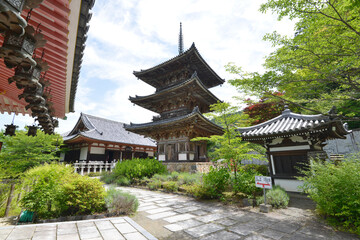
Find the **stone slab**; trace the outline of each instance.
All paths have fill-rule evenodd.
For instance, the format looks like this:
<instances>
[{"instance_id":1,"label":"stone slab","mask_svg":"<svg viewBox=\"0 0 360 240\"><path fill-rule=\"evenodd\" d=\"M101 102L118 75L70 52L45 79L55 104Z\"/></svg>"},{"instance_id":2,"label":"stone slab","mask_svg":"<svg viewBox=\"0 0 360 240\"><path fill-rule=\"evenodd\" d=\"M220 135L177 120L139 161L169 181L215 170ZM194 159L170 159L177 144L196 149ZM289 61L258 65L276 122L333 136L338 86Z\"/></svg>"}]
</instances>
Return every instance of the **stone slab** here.
<instances>
[{"instance_id":1,"label":"stone slab","mask_svg":"<svg viewBox=\"0 0 360 240\"><path fill-rule=\"evenodd\" d=\"M193 216L195 215L189 214L185 213L187 214L183 214L172 216L173 217L164 218L164 220L170 223L173 223L186 220L190 219L196 216Z\"/></svg>"},{"instance_id":2,"label":"stone slab","mask_svg":"<svg viewBox=\"0 0 360 240\"><path fill-rule=\"evenodd\" d=\"M125 238L115 229L114 228L110 229L100 230L101 236L102 236L104 240L125 240Z\"/></svg>"},{"instance_id":3,"label":"stone slab","mask_svg":"<svg viewBox=\"0 0 360 240\"><path fill-rule=\"evenodd\" d=\"M168 212L156 213L158 214L148 215L147 217L153 220L164 218L176 215L176 213L172 211L166 211Z\"/></svg>"},{"instance_id":4,"label":"stone slab","mask_svg":"<svg viewBox=\"0 0 360 240\"><path fill-rule=\"evenodd\" d=\"M129 233L124 235L127 240L146 240L148 239L141 234L137 232L134 233Z\"/></svg>"},{"instance_id":5,"label":"stone slab","mask_svg":"<svg viewBox=\"0 0 360 240\"><path fill-rule=\"evenodd\" d=\"M229 228L229 230L238 234L245 236L249 235L255 232L260 230L266 226L255 224L257 223L249 224L245 224L239 223L241 224L238 224Z\"/></svg>"},{"instance_id":6,"label":"stone slab","mask_svg":"<svg viewBox=\"0 0 360 240\"><path fill-rule=\"evenodd\" d=\"M168 207L159 207L161 208L156 208L149 210L145 211L147 212L145 213L154 214L158 213L172 210L172 208Z\"/></svg>"},{"instance_id":7,"label":"stone slab","mask_svg":"<svg viewBox=\"0 0 360 240\"><path fill-rule=\"evenodd\" d=\"M193 237L199 237L222 230L224 229L224 227L216 224L210 223L211 224L207 224L199 226L185 230L185 232L189 234Z\"/></svg>"},{"instance_id":8,"label":"stone slab","mask_svg":"<svg viewBox=\"0 0 360 240\"><path fill-rule=\"evenodd\" d=\"M137 230L132 226L128 223L118 223L113 225L120 231L120 233L124 234L129 233L136 232Z\"/></svg>"},{"instance_id":9,"label":"stone slab","mask_svg":"<svg viewBox=\"0 0 360 240\"><path fill-rule=\"evenodd\" d=\"M241 239L241 236L238 235L234 233L223 230L224 231L217 232L209 235L201 239L202 240L236 240Z\"/></svg>"},{"instance_id":10,"label":"stone slab","mask_svg":"<svg viewBox=\"0 0 360 240\"><path fill-rule=\"evenodd\" d=\"M114 226L109 220L105 220L103 221L96 221L95 223L96 227L100 230L113 229L114 227Z\"/></svg>"}]
</instances>

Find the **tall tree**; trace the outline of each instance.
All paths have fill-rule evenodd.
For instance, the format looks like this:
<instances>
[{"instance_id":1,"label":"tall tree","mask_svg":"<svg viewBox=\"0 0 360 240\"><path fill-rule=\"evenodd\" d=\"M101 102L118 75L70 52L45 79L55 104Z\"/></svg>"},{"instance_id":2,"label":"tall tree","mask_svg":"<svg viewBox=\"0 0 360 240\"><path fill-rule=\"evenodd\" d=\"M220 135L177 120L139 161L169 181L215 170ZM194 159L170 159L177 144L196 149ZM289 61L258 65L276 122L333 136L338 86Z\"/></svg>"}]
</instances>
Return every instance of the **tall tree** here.
<instances>
[{"instance_id":1,"label":"tall tree","mask_svg":"<svg viewBox=\"0 0 360 240\"><path fill-rule=\"evenodd\" d=\"M46 162L50 162L54 160L58 160L57 154L63 141L61 136L59 134L49 135L39 130L36 137L27 136L27 131L16 131L16 136L5 136L0 132L0 140L3 144L0 154L0 178L10 178L12 179L17 178L21 175L28 169Z\"/></svg>"},{"instance_id":2,"label":"tall tree","mask_svg":"<svg viewBox=\"0 0 360 240\"><path fill-rule=\"evenodd\" d=\"M266 70L264 73L255 72L249 73L243 72L241 68L231 64L227 65L227 71L235 74L239 74L239 78L229 81L240 90L259 97L263 96L283 99L300 107L305 111L325 114L333 106L337 106L339 118L352 120L359 119L360 113L360 6L360 0L290 0L286 1L280 0L270 0L261 6L260 11L264 12L269 11L278 14L280 21L284 16L296 21L296 31L293 37L282 36L276 32L265 35L264 39L271 42L278 49L267 57L264 65ZM286 93L282 96L277 96L273 94L274 89Z\"/></svg>"},{"instance_id":3,"label":"tall tree","mask_svg":"<svg viewBox=\"0 0 360 240\"><path fill-rule=\"evenodd\" d=\"M237 171L243 160L250 160L254 158L262 159L264 157L254 152L263 152L263 149L259 146L251 144L242 140L236 130L239 127L248 125L247 116L239 112L238 108L230 105L229 103L223 102L219 102L210 106L212 113L208 113L207 116L224 129L224 134L220 136L216 135L208 137L198 137L191 140L194 141L203 141L205 140L211 143L214 147L209 152L209 156L214 160L218 160L223 159L234 172L236 178Z\"/></svg>"}]
</instances>

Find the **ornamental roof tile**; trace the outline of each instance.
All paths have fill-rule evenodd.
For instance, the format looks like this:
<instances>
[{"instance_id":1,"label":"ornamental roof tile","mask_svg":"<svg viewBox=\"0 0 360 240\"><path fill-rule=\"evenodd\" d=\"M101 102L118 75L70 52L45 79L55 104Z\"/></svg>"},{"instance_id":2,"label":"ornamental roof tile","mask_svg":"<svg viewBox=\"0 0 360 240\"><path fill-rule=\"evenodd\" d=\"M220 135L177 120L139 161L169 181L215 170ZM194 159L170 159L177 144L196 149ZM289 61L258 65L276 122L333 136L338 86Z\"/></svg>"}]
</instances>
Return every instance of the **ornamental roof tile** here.
<instances>
[{"instance_id":1,"label":"ornamental roof tile","mask_svg":"<svg viewBox=\"0 0 360 240\"><path fill-rule=\"evenodd\" d=\"M102 141L129 144L147 146L156 147L156 143L151 139L138 134L127 131L124 127L124 123L119 122L98 117L82 113L77 123L72 131L67 134L67 136L63 137L64 141L69 141L79 136L83 136L92 139ZM79 127L81 123L85 125L86 130L80 131Z\"/></svg>"}]
</instances>

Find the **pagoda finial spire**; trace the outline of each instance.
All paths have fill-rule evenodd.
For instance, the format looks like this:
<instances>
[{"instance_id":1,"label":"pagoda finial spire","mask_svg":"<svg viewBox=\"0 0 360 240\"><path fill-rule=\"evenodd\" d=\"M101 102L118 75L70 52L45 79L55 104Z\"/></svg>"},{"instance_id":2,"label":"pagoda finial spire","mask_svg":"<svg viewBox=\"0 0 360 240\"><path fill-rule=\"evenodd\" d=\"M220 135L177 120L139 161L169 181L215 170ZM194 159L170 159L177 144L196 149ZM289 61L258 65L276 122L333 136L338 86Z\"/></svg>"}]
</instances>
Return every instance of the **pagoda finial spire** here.
<instances>
[{"instance_id":1,"label":"pagoda finial spire","mask_svg":"<svg viewBox=\"0 0 360 240\"><path fill-rule=\"evenodd\" d=\"M178 45L179 54L182 54L184 52L183 43L182 27L182 23L180 21L180 25L179 40L179 47Z\"/></svg>"}]
</instances>

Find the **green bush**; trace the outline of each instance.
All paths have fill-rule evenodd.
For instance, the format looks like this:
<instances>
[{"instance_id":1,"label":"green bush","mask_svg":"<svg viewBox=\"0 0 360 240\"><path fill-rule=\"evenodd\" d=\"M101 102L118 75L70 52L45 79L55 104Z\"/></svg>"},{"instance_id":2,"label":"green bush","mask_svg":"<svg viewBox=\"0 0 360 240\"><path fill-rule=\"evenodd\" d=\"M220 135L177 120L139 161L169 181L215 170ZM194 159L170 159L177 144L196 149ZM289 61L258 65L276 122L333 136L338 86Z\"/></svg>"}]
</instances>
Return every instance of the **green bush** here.
<instances>
[{"instance_id":1,"label":"green bush","mask_svg":"<svg viewBox=\"0 0 360 240\"><path fill-rule=\"evenodd\" d=\"M156 190L161 188L162 186L162 182L156 179L152 179L154 180L150 180L147 184L148 188L151 190Z\"/></svg>"},{"instance_id":2,"label":"green bush","mask_svg":"<svg viewBox=\"0 0 360 240\"><path fill-rule=\"evenodd\" d=\"M254 172L258 172L260 175L265 176L269 175L268 170L268 165L249 164L246 164L241 167L245 172L250 171Z\"/></svg>"},{"instance_id":3,"label":"green bush","mask_svg":"<svg viewBox=\"0 0 360 240\"><path fill-rule=\"evenodd\" d=\"M236 178L234 176L232 179L232 183L233 191L236 193L240 192L245 194L250 198L255 198L257 194L261 194L262 190L261 188L256 187L255 182L255 177L256 175L260 175L259 173L253 170L250 169L245 172L244 170L239 171Z\"/></svg>"},{"instance_id":4,"label":"green bush","mask_svg":"<svg viewBox=\"0 0 360 240\"><path fill-rule=\"evenodd\" d=\"M109 172L103 172L101 175L100 180L107 184L111 184L115 182L116 179L114 174L113 174Z\"/></svg>"},{"instance_id":5,"label":"green bush","mask_svg":"<svg viewBox=\"0 0 360 240\"><path fill-rule=\"evenodd\" d=\"M22 179L22 188L28 190L24 194L21 200L21 206L28 210L36 212L37 217L42 219L68 215L87 214L102 211L104 210L104 201L105 191L101 183L98 179L94 179L76 174L73 172L73 168L58 164L52 163L54 164L47 164L28 170L24 175Z\"/></svg>"},{"instance_id":6,"label":"green bush","mask_svg":"<svg viewBox=\"0 0 360 240\"><path fill-rule=\"evenodd\" d=\"M177 182L173 181L168 181L170 182L163 182L162 185L163 189L169 192L174 192L178 191L179 186L178 186Z\"/></svg>"},{"instance_id":7,"label":"green bush","mask_svg":"<svg viewBox=\"0 0 360 240\"><path fill-rule=\"evenodd\" d=\"M272 205L272 207L277 208L286 208L288 205L289 201L289 197L285 190L279 186L274 186L274 187L266 192L266 198L267 204L268 204ZM264 203L264 198L263 196L259 196L256 201L258 205Z\"/></svg>"},{"instance_id":8,"label":"green bush","mask_svg":"<svg viewBox=\"0 0 360 240\"><path fill-rule=\"evenodd\" d=\"M100 212L104 210L105 204L104 200L105 194L105 190L103 187L101 182L97 179L93 179L86 176L74 175L63 185L61 193L62 195L63 209L66 215L71 215L92 214L96 212Z\"/></svg>"},{"instance_id":9,"label":"green bush","mask_svg":"<svg viewBox=\"0 0 360 240\"><path fill-rule=\"evenodd\" d=\"M168 176L168 180L171 181L177 181L179 177L180 173L175 171L174 171L169 175Z\"/></svg>"},{"instance_id":10,"label":"green bush","mask_svg":"<svg viewBox=\"0 0 360 240\"><path fill-rule=\"evenodd\" d=\"M39 218L44 218L55 217L61 214L62 210L63 212L61 198L62 194L62 187L65 182L73 178L73 169L69 167L63 165L52 163L54 164L45 164L45 165L33 168L27 171L22 178L23 188L30 190L26 192L21 200L21 205L28 210L35 211Z\"/></svg>"},{"instance_id":11,"label":"green bush","mask_svg":"<svg viewBox=\"0 0 360 240\"><path fill-rule=\"evenodd\" d=\"M119 177L115 180L115 183L120 186L128 186L132 183L130 181L127 177L121 176Z\"/></svg>"},{"instance_id":12,"label":"green bush","mask_svg":"<svg viewBox=\"0 0 360 240\"><path fill-rule=\"evenodd\" d=\"M117 215L123 214L128 215L136 212L137 209L139 205L139 203L136 197L128 193L122 192L121 190L117 190L113 188L111 188L107 191L105 199L106 205L108 212Z\"/></svg>"},{"instance_id":13,"label":"green bush","mask_svg":"<svg viewBox=\"0 0 360 240\"><path fill-rule=\"evenodd\" d=\"M165 166L160 162L155 159L148 159L150 158L144 159L135 158L131 160L127 160L120 162L118 162L115 167L112 174L113 174L115 178L119 178L121 176L127 177L131 182L142 179L142 178L147 177L149 178L158 173L166 173L167 171Z\"/></svg>"},{"instance_id":14,"label":"green bush","mask_svg":"<svg viewBox=\"0 0 360 240\"><path fill-rule=\"evenodd\" d=\"M151 180L157 180L161 182L167 181L168 180L168 176L170 175L167 174L155 174L155 176L154 174L152 178L151 176Z\"/></svg>"},{"instance_id":15,"label":"green bush","mask_svg":"<svg viewBox=\"0 0 360 240\"><path fill-rule=\"evenodd\" d=\"M312 199L316 202L318 211L322 214L326 216L329 221L335 224L345 227L358 234L360 234L360 166L360 155L358 154L349 157L336 165L330 162L324 162L312 160L310 163L310 170L302 172L306 175L303 177L298 177L305 182L302 188L309 196Z\"/></svg>"},{"instance_id":16,"label":"green bush","mask_svg":"<svg viewBox=\"0 0 360 240\"><path fill-rule=\"evenodd\" d=\"M203 175L203 178L202 187L198 189L199 191L200 192L194 195L197 196L201 198L218 198L222 196L222 193L226 188L228 186L230 174L229 175L228 169L222 167L218 168L211 167L209 172L208 173Z\"/></svg>"},{"instance_id":17,"label":"green bush","mask_svg":"<svg viewBox=\"0 0 360 240\"><path fill-rule=\"evenodd\" d=\"M196 183L200 183L202 178L202 175L198 173L187 173L183 172L185 173L180 173L179 178L178 176L178 181L179 185L191 185Z\"/></svg>"},{"instance_id":18,"label":"green bush","mask_svg":"<svg viewBox=\"0 0 360 240\"><path fill-rule=\"evenodd\" d=\"M97 177L103 175L99 172L90 172L90 173L86 175L89 177Z\"/></svg>"}]
</instances>

